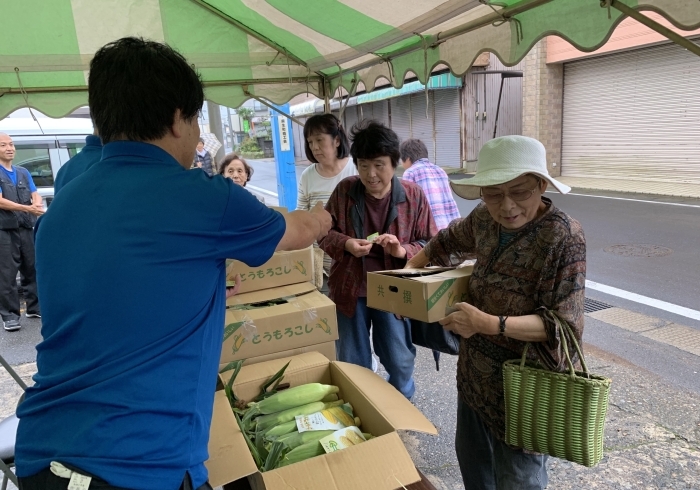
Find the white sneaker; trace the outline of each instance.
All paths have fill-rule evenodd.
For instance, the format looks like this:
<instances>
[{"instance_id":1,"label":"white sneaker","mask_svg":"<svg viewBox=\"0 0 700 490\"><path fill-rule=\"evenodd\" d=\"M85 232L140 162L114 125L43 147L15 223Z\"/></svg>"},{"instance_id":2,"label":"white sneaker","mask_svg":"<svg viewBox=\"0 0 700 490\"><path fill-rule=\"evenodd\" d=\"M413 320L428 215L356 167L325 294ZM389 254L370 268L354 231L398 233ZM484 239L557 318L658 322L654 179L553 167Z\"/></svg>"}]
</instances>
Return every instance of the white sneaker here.
<instances>
[{"instance_id":1,"label":"white sneaker","mask_svg":"<svg viewBox=\"0 0 700 490\"><path fill-rule=\"evenodd\" d=\"M377 373L378 369L378 362L375 356L372 353L372 371L375 373Z\"/></svg>"},{"instance_id":2,"label":"white sneaker","mask_svg":"<svg viewBox=\"0 0 700 490\"><path fill-rule=\"evenodd\" d=\"M3 321L3 326L6 331L15 331L20 329L21 325L18 320L6 320L8 321Z\"/></svg>"}]
</instances>

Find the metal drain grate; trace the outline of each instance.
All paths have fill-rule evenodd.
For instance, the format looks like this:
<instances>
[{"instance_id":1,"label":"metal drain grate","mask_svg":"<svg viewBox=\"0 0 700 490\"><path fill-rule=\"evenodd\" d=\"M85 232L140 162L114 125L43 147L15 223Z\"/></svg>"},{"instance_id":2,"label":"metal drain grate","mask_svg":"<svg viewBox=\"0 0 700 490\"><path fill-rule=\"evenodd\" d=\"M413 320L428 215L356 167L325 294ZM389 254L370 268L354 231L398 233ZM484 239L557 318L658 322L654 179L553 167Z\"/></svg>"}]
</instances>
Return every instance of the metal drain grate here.
<instances>
[{"instance_id":1,"label":"metal drain grate","mask_svg":"<svg viewBox=\"0 0 700 490\"><path fill-rule=\"evenodd\" d=\"M584 298L584 309L585 313L590 313L607 309L611 308L614 306L599 301L588 298Z\"/></svg>"}]
</instances>

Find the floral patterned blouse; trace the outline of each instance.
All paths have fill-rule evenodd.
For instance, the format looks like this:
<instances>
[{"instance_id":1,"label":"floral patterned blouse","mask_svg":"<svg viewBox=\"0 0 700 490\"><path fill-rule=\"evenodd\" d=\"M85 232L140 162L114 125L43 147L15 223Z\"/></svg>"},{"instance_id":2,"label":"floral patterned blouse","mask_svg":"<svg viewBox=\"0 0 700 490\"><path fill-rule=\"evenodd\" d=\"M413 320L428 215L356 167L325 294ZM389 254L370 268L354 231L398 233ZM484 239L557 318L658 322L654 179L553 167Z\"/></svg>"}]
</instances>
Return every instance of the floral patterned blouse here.
<instances>
[{"instance_id":1,"label":"floral patterned blouse","mask_svg":"<svg viewBox=\"0 0 700 490\"><path fill-rule=\"evenodd\" d=\"M528 358L538 360L550 369L564 370L566 361L560 340L562 333L554 317L567 322L580 346L584 323L584 296L586 261L586 249L584 233L579 223L555 207L549 199L542 197L546 207L543 213L518 231L506 245L499 245L500 225L494 221L483 203L478 206L464 219L454 221L431 240L424 249L432 264L447 266L455 256L463 260L477 255L469 286L472 305L491 315L516 316L538 314L543 320L548 340L531 344L536 348L529 350ZM500 440L505 440L505 410L503 390L502 365L504 361L521 357L525 342L505 337L476 334L467 339L461 339L457 376L458 388L461 399L476 412ZM576 352L569 341L569 352Z\"/></svg>"}]
</instances>

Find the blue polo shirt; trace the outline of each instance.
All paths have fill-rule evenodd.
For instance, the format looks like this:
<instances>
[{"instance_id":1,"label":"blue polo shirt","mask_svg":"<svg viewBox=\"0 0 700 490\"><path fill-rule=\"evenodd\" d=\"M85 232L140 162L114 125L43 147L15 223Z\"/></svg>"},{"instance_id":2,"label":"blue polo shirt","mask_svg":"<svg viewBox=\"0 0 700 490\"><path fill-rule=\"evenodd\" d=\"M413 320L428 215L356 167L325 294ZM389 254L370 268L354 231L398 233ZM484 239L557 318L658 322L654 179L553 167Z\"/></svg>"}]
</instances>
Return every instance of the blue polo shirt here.
<instances>
[{"instance_id":1,"label":"blue polo shirt","mask_svg":"<svg viewBox=\"0 0 700 490\"><path fill-rule=\"evenodd\" d=\"M82 150L74 156L59 169L54 184L54 194L58 193L66 184L85 171L101 159L103 146L99 137L94 135L90 135L86 137L86 143Z\"/></svg>"},{"instance_id":2,"label":"blue polo shirt","mask_svg":"<svg viewBox=\"0 0 700 490\"><path fill-rule=\"evenodd\" d=\"M103 158L57 194L36 235L36 270L42 306L42 341L37 347L37 375L17 413L20 420L16 445L17 474L24 478L47 468L53 460L76 466L118 487L149 490L177 489L188 471L196 488L206 482L207 447L223 333L225 305L225 258L235 258L255 267L269 260L285 231L285 219L228 178L184 170L168 153L153 145L136 142L115 142L104 145Z\"/></svg>"}]
</instances>

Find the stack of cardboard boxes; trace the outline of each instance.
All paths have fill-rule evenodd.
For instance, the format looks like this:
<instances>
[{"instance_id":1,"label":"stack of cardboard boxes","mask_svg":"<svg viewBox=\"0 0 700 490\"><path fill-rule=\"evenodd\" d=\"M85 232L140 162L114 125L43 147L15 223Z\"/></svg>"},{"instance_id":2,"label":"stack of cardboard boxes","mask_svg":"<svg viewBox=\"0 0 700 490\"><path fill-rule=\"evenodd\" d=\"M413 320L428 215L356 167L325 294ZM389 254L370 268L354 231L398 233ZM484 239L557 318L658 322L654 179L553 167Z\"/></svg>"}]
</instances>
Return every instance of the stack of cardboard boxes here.
<instances>
[{"instance_id":1,"label":"stack of cardboard boxes","mask_svg":"<svg viewBox=\"0 0 700 490\"><path fill-rule=\"evenodd\" d=\"M335 360L335 342L338 338L337 320L334 302L319 292L311 282L314 276L313 265L313 250L311 246L302 250L275 253L271 260L259 267L250 267L238 261L228 261L227 266L227 283L231 285L237 273L241 276L241 287L238 294L227 300L224 331L224 340L220 363L225 365L234 360L246 359L246 365L281 357L286 357L310 351L322 352L329 360Z\"/></svg>"},{"instance_id":2,"label":"stack of cardboard boxes","mask_svg":"<svg viewBox=\"0 0 700 490\"><path fill-rule=\"evenodd\" d=\"M216 393L210 436L208 466L210 482L215 488L246 477L253 490L285 490L291 488L313 490L359 490L372 489L393 490L420 481L420 477L396 430L408 430L437 434L435 427L407 400L381 377L362 367L335 361L335 343L338 333L335 304L313 286L313 250L309 249L276 253L270 261L260 267L250 267L232 260L227 265L227 279L231 285L236 274L241 274L241 292L227 301L223 345L220 362L222 370L232 361L246 359L234 385L234 391L240 399L253 399L268 379L289 361L284 380L293 386L313 382L333 384L340 388L339 396L353 405L354 413L362 420L362 429L376 436L362 444L263 473L258 471L223 390ZM450 271L432 271L413 274L399 271L368 275L368 301L370 306L426 321L442 318L451 305L464 299L470 270ZM220 375L223 386L228 380L232 371L225 371Z\"/></svg>"}]
</instances>

